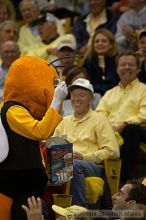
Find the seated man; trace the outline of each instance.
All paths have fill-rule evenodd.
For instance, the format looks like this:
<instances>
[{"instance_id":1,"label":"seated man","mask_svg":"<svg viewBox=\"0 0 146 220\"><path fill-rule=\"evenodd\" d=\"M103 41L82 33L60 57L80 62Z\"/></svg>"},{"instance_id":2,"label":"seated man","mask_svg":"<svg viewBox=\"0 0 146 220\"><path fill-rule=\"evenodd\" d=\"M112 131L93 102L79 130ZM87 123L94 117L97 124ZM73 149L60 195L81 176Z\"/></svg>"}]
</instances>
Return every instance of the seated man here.
<instances>
[{"instance_id":1,"label":"seated man","mask_svg":"<svg viewBox=\"0 0 146 220\"><path fill-rule=\"evenodd\" d=\"M139 60L137 56L132 52L126 52L120 54L117 58L117 72L120 78L120 83L109 91L107 91L100 101L96 109L97 112L100 112L107 116L114 130L120 133L124 140L124 142L120 149L120 155L122 160L121 175L121 181L124 182L128 179L134 178L133 177L134 166L140 143L142 142L146 143L146 132L141 124L146 118L146 85L140 82L137 77L139 72Z\"/></svg>"},{"instance_id":2,"label":"seated man","mask_svg":"<svg viewBox=\"0 0 146 220\"><path fill-rule=\"evenodd\" d=\"M64 34L60 35L58 31L57 24L57 18L52 14L48 12L39 16L39 17L36 22L40 38L40 41L36 43L35 41L31 43L31 44L27 50L25 52L24 48L23 51L22 55L38 56L45 60L49 63L60 57L60 53L59 53L62 48L62 46L59 46L65 41L67 41L68 44L71 44L67 47L72 51L75 51L76 47L76 42L75 37L71 34ZM73 54L73 53L74 52L70 53Z\"/></svg>"},{"instance_id":3,"label":"seated man","mask_svg":"<svg viewBox=\"0 0 146 220\"><path fill-rule=\"evenodd\" d=\"M74 168L73 177L71 185L71 191L73 198L72 203L78 205L85 207L87 207L87 203L85 197L85 184L84 177L103 177L103 168L101 165L104 159L112 158L117 158L119 155L119 151L114 133L107 119L104 115L91 110L91 105L93 101L93 96L94 92L93 87L87 79L83 79L79 78L72 83L68 88L71 96L71 102L74 112L73 114L68 116L64 117L61 123L57 127L55 131L54 136L59 136L66 135L71 143L73 143L73 155L74 159L73 164Z\"/></svg>"}]
</instances>

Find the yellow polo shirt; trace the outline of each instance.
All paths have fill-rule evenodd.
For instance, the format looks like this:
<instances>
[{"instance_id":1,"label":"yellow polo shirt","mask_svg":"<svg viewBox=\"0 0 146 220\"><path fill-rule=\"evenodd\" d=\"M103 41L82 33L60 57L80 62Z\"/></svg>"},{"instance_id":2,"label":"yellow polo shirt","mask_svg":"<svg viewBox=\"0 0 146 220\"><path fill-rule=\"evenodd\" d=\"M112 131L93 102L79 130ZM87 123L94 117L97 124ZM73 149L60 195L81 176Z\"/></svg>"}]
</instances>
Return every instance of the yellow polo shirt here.
<instances>
[{"instance_id":1,"label":"yellow polo shirt","mask_svg":"<svg viewBox=\"0 0 146 220\"><path fill-rule=\"evenodd\" d=\"M112 126L119 126L126 122L130 124L140 123L145 120L146 120L146 85L142 83L137 79L133 81L125 88L120 84L105 93L105 94L100 101L96 109L97 112L102 112L106 116L107 116Z\"/></svg>"},{"instance_id":2,"label":"yellow polo shirt","mask_svg":"<svg viewBox=\"0 0 146 220\"><path fill-rule=\"evenodd\" d=\"M73 148L74 152L78 152L82 154L83 154L83 159L87 161L96 162L94 163L99 163L108 158L113 157L119 157L119 150L115 136L113 131L107 119L104 115L91 110L80 120L75 119L74 115L71 115L64 117L60 124L56 128L53 136L58 136L67 135L68 139L72 144L73 142Z\"/></svg>"}]
</instances>

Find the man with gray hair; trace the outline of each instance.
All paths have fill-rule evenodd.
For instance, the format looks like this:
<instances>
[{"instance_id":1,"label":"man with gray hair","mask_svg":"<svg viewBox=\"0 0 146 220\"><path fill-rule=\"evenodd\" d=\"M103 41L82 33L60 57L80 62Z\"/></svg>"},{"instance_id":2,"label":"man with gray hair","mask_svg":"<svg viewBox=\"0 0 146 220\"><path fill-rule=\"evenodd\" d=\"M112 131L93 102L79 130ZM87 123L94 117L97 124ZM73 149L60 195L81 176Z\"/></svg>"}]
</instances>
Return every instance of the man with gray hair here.
<instances>
[{"instance_id":1,"label":"man with gray hair","mask_svg":"<svg viewBox=\"0 0 146 220\"><path fill-rule=\"evenodd\" d=\"M72 83L68 88L71 96L71 102L74 112L73 114L65 117L57 127L54 133L54 136L59 136L66 135L71 143L73 143L73 177L71 185L72 203L74 205L79 205L87 208L87 201L85 197L85 177L98 177L103 178L103 167L101 166L104 160L110 158L117 158L119 155L119 150L115 136L113 130L110 125L107 119L104 115L91 110L91 104L93 100L94 92L93 87L87 79L83 79L79 78Z\"/></svg>"},{"instance_id":2,"label":"man with gray hair","mask_svg":"<svg viewBox=\"0 0 146 220\"><path fill-rule=\"evenodd\" d=\"M7 41L3 43L2 42L0 49L1 58L2 62L0 65L0 102L2 102L2 96L3 88L5 80L8 70L10 66L14 61L20 57L20 50L18 44L17 45L16 41Z\"/></svg>"},{"instance_id":3,"label":"man with gray hair","mask_svg":"<svg viewBox=\"0 0 146 220\"><path fill-rule=\"evenodd\" d=\"M18 42L23 55L27 55L22 51L29 51L29 46L31 46L32 42L38 43L40 40L40 39L37 26L36 24L36 20L37 20L40 13L39 10L38 5L37 5L35 0L22 0L19 5L19 9L23 19L24 25L21 26L19 33L19 37Z\"/></svg>"}]
</instances>

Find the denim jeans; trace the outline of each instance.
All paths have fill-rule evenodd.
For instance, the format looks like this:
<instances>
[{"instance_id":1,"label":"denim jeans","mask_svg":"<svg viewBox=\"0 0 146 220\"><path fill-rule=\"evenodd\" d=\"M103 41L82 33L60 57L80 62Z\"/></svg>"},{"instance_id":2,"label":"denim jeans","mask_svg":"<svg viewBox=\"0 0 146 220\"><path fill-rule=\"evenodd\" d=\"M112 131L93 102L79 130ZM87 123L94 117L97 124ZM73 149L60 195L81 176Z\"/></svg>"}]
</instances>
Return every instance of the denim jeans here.
<instances>
[{"instance_id":1,"label":"denim jeans","mask_svg":"<svg viewBox=\"0 0 146 220\"><path fill-rule=\"evenodd\" d=\"M85 197L85 182L84 178L87 177L93 176L102 177L104 176L104 170L102 166L91 162L80 160L78 160L74 159L73 164L73 178L71 184L72 203L72 205L79 205L87 208L87 203Z\"/></svg>"}]
</instances>

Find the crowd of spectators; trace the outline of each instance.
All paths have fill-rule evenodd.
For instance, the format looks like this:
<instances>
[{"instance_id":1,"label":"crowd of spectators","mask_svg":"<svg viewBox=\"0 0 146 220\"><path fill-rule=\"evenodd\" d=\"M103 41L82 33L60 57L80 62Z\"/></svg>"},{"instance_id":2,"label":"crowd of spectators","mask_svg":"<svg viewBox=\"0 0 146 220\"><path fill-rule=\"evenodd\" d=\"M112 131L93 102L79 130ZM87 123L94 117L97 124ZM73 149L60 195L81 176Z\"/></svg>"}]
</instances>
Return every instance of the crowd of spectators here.
<instances>
[{"instance_id":1,"label":"crowd of spectators","mask_svg":"<svg viewBox=\"0 0 146 220\"><path fill-rule=\"evenodd\" d=\"M78 60L78 66L84 66L89 75L89 79L93 85L95 92L98 92L102 97L106 91L110 89L118 83L119 79L116 73L115 62L116 55L121 51L131 49L141 51L139 48L138 31L145 28L145 13L146 1L110 1L110 3L105 0L90 0L84 1L80 0L76 1L57 1L53 0L49 1L45 0L38 1L36 0L6 1L0 0L0 44L7 40L12 40L17 41L21 52L21 56L30 55L38 56L50 62L59 57L64 56L69 56L70 53L61 52L70 47L60 48L60 46L64 40L69 39L72 41L74 53L72 55L84 56ZM145 72L145 54L143 57L142 71ZM144 81L144 74L141 73L140 79ZM20 17L16 16L18 10L20 14ZM61 71L66 68L62 66ZM136 53L141 56L140 52ZM66 62L62 60L63 64Z\"/></svg>"},{"instance_id":2,"label":"crowd of spectators","mask_svg":"<svg viewBox=\"0 0 146 220\"><path fill-rule=\"evenodd\" d=\"M80 187L75 185L75 179L78 180L76 173L76 167L80 165L75 162L83 162L84 170L90 161L95 165L98 159L108 159L112 154L111 145L114 149L114 144L110 144L108 151L109 155L107 158L97 156L94 144L98 146L97 152L102 153L108 145L102 143L109 131L105 131L105 135L102 135L105 124L106 130L109 125L113 132L118 132L124 141L120 149L120 158L122 159L121 182L123 184L129 179L134 178L133 171L141 141L146 145L146 138L145 127L142 126L146 119L146 37L146 0L121 0L117 1L99 0L17 0L18 1L5 0L0 0L0 107L3 102L3 89L6 77L10 66L17 58L25 56L36 56L45 60L49 63L55 61L53 64L57 70L60 80L65 82L70 87L77 80L81 78L93 86L93 91L81 85L75 87L70 93L64 101L62 111L63 120L56 129L54 135L65 135L69 136L74 145L74 149L78 151L74 155L74 181L72 181L73 203L84 206L83 203L79 203L76 195L80 196ZM77 144L74 140L77 129L74 124L77 120L80 125L84 122L81 128L79 126L79 134L86 139L86 145L81 137ZM85 112L81 118L74 117L79 110L78 105L82 105ZM87 131L90 127L90 122L95 130L90 131L96 136L92 141L92 135ZM88 96L84 106L84 101L73 100L77 97L81 97ZM93 121L89 121L92 115L96 114ZM97 131L94 126L94 123L98 125ZM23 207L28 216L28 209ZM108 118L110 125L108 123L104 117ZM111 132L109 136L111 137L114 134ZM83 186L83 180L79 183ZM91 153L95 155L93 159ZM85 127L88 120L89 124ZM89 152L90 158L87 156ZM85 169L82 173L86 173Z\"/></svg>"}]
</instances>

